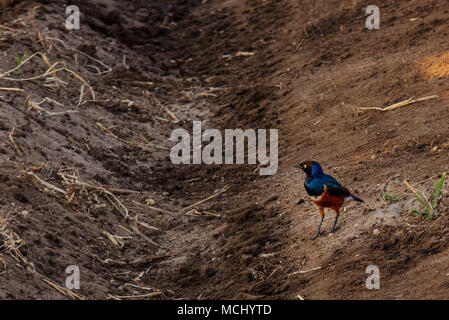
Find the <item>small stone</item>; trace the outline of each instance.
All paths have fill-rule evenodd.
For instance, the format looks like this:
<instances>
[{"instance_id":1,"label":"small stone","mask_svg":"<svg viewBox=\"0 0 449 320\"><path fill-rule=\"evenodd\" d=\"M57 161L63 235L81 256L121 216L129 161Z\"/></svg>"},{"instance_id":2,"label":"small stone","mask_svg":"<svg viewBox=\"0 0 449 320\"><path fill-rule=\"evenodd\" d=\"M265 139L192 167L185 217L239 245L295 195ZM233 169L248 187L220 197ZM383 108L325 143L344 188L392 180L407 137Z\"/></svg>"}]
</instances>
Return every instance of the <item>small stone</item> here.
<instances>
[{"instance_id":1,"label":"small stone","mask_svg":"<svg viewBox=\"0 0 449 320\"><path fill-rule=\"evenodd\" d=\"M156 201L152 198L148 198L145 202L146 202L146 204L151 206L155 205Z\"/></svg>"},{"instance_id":2,"label":"small stone","mask_svg":"<svg viewBox=\"0 0 449 320\"><path fill-rule=\"evenodd\" d=\"M373 235L378 236L380 233L381 232L377 229L374 229L373 231Z\"/></svg>"}]
</instances>

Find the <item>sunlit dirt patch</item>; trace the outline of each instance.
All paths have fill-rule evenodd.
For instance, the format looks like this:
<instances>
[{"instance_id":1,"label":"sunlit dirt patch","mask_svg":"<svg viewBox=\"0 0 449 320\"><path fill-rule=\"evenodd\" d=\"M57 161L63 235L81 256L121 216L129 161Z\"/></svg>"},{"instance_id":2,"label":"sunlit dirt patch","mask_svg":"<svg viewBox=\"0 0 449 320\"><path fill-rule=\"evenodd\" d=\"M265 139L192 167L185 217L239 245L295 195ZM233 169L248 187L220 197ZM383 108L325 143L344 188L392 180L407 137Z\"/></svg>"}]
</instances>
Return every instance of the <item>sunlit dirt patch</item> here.
<instances>
[{"instance_id":1,"label":"sunlit dirt patch","mask_svg":"<svg viewBox=\"0 0 449 320\"><path fill-rule=\"evenodd\" d=\"M426 58L419 62L421 66L422 71L427 77L432 78L449 76L449 51L444 53L440 53L436 55L430 56Z\"/></svg>"}]
</instances>

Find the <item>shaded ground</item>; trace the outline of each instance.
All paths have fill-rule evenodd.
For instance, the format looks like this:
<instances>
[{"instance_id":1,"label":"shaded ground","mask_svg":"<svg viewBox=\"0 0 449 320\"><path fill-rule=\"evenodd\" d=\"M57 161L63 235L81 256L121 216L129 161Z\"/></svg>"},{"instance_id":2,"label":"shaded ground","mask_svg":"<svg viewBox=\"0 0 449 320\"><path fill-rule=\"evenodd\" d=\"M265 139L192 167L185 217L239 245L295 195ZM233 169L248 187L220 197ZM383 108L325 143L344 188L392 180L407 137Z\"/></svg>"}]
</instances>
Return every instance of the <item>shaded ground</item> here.
<instances>
[{"instance_id":1,"label":"shaded ground","mask_svg":"<svg viewBox=\"0 0 449 320\"><path fill-rule=\"evenodd\" d=\"M65 1L21 1L0 13L0 79L1 189L1 231L4 244L0 258L0 299L64 298L51 284L64 286L68 264L80 266L82 288L75 293L91 299L146 295L158 299L187 298L256 298L357 299L444 298L449 282L447 275L447 192L444 188L437 209L441 214L431 222L408 213L415 206L402 178L428 194L441 173L448 170L447 79L449 73L447 37L449 6L445 3L385 1L381 6L381 30L365 30L364 2L322 0L304 4L287 1L129 1L104 1L70 1L81 8L81 31L67 31L64 27ZM263 177L254 172L256 166L175 166L169 161L170 131L181 126L190 131L194 120L203 120L203 127L228 128L279 128L280 169L275 176ZM341 217L338 233L311 241L320 217L302 187L303 175L292 166L310 157L367 201L364 205L349 205ZM367 265L380 266L382 290L370 291L364 287ZM362 111L358 107L383 107L412 97L439 96L390 111ZM41 52L8 75L2 74L16 67L16 54L29 56ZM381 191L405 195L395 202L382 202ZM182 209L226 189L218 196L195 207L196 211ZM323 229L329 230L334 216L330 212Z\"/></svg>"}]
</instances>

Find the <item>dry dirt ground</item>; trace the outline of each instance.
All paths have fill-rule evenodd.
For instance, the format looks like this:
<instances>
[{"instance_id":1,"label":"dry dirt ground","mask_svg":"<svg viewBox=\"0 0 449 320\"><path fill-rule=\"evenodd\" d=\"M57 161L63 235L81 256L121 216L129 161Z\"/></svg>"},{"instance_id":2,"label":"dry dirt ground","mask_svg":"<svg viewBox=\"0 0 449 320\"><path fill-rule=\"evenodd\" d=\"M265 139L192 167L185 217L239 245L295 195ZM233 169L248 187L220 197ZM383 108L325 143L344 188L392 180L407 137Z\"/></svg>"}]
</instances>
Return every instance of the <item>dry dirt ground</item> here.
<instances>
[{"instance_id":1,"label":"dry dirt ground","mask_svg":"<svg viewBox=\"0 0 449 320\"><path fill-rule=\"evenodd\" d=\"M447 182L436 207L439 215L430 221L410 213L417 205L402 179L429 195L442 173L448 171L449 129L448 125L449 27L449 4L444 1L380 1L381 29L365 29L365 7L371 4L363 1L211 0L118 1L114 0L42 1L22 0L0 12L0 190L0 299L101 299L134 298L167 299L223 299L228 298L321 299L446 299L449 286L448 249L449 226ZM171 130L181 127L191 130L193 120L201 120L204 128L279 128L279 170L275 176L259 176L254 165L173 165L169 158ZM303 190L304 175L292 166L306 159L314 159L364 200L364 204L349 204L343 213L335 236L327 233L334 217L329 211L323 227L325 234L313 242L320 215ZM77 4L81 11L81 30L65 30L65 5ZM81 289L70 291L64 289L69 264L81 268ZM365 289L365 268L374 264L380 269L380 290ZM384 107L414 97L418 97L439 96L388 111L364 110L360 107ZM382 201L381 192L402 196L396 201ZM192 208L184 208L218 193L218 195ZM25 58L19 69L16 57Z\"/></svg>"}]
</instances>

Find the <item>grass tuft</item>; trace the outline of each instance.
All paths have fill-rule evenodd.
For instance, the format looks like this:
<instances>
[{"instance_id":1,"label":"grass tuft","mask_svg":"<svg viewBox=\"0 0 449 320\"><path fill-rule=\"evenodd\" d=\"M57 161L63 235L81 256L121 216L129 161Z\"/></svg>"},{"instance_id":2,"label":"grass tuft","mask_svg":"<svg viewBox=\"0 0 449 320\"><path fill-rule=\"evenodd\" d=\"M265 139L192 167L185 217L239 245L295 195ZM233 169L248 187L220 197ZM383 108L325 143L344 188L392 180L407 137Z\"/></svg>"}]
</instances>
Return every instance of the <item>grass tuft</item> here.
<instances>
[{"instance_id":1,"label":"grass tuft","mask_svg":"<svg viewBox=\"0 0 449 320\"><path fill-rule=\"evenodd\" d=\"M381 194L381 199L386 202L395 202L399 200L404 195L396 195L398 196L391 195L385 192L384 192L382 193Z\"/></svg>"},{"instance_id":2,"label":"grass tuft","mask_svg":"<svg viewBox=\"0 0 449 320\"><path fill-rule=\"evenodd\" d=\"M21 66L23 63L26 57L26 53L22 53L24 54L21 56L17 53L16 54L16 58L17 68L16 73L19 74L21 73Z\"/></svg>"},{"instance_id":3,"label":"grass tuft","mask_svg":"<svg viewBox=\"0 0 449 320\"><path fill-rule=\"evenodd\" d=\"M446 173L443 173L439 181L435 186L431 199L428 200L423 194L423 193L415 189L411 186L404 179L404 182L409 189L414 193L415 197L414 201L418 201L423 207L422 209L418 208L411 211L410 213L417 215L421 217L425 217L428 221L438 216L438 212L435 209L438 203L439 198L445 181Z\"/></svg>"}]
</instances>

